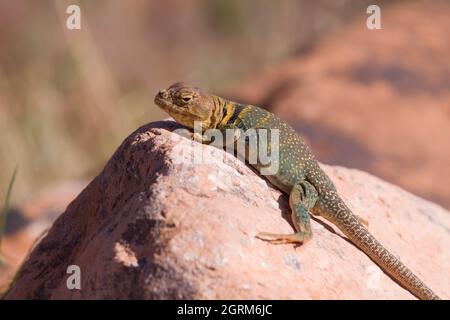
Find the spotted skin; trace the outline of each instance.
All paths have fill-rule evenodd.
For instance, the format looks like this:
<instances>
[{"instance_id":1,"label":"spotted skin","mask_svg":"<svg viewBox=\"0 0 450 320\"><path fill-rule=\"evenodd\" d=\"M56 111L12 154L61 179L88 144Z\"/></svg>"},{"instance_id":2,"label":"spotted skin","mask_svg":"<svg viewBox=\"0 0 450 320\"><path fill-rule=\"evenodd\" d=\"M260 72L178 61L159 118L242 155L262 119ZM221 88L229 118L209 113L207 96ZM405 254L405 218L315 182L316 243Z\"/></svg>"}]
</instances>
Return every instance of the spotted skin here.
<instances>
[{"instance_id":1,"label":"spotted skin","mask_svg":"<svg viewBox=\"0 0 450 320\"><path fill-rule=\"evenodd\" d=\"M258 234L259 238L275 243L304 243L310 240L312 236L310 221L310 214L321 216L337 226L352 242L369 256L381 268L401 285L417 297L421 299L438 299L440 298L391 253L380 244L369 232L364 225L364 220L353 214L340 197L332 181L321 168L310 150L299 135L285 122L270 112L255 106L239 104L204 92L200 89L183 83L177 83L166 89L159 92L155 98L155 103L168 113L178 122L193 129L193 120L202 121L202 131L215 128L220 130L231 129L245 131L249 129L279 129L279 169L276 174L263 176L289 196L289 202L292 212L292 219L296 232L288 235L263 232ZM211 142L207 136L200 137L192 136L204 143ZM261 163L252 165L259 171L262 167Z\"/></svg>"}]
</instances>

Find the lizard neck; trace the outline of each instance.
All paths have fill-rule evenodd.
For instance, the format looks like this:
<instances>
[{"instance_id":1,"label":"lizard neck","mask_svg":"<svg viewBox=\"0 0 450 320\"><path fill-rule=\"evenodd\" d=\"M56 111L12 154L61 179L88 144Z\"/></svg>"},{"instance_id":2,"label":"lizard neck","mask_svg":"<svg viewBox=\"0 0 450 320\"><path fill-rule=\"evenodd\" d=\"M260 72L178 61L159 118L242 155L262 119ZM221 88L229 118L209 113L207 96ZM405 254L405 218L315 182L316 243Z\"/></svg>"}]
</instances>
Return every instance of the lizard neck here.
<instances>
[{"instance_id":1,"label":"lizard neck","mask_svg":"<svg viewBox=\"0 0 450 320\"><path fill-rule=\"evenodd\" d=\"M214 106L215 104L215 109L212 115L211 124L216 128L220 129L224 127L235 114L237 112L235 103L225 99L217 96L213 96Z\"/></svg>"}]
</instances>

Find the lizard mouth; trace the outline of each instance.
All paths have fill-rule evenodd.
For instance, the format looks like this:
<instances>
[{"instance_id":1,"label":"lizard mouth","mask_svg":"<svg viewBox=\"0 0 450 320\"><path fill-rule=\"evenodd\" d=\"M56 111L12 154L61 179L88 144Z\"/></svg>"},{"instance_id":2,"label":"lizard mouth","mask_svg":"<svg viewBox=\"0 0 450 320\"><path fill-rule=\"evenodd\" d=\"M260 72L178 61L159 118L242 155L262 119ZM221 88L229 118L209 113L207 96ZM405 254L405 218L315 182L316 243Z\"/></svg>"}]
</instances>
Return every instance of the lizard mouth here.
<instances>
[{"instance_id":1,"label":"lizard mouth","mask_svg":"<svg viewBox=\"0 0 450 320\"><path fill-rule=\"evenodd\" d=\"M166 90L160 90L156 95L154 99L155 104L166 112L173 118L178 122L184 125L189 127L193 127L193 123L196 121L204 121L203 117L196 114L187 106L180 106L174 103L170 95Z\"/></svg>"},{"instance_id":2,"label":"lizard mouth","mask_svg":"<svg viewBox=\"0 0 450 320\"><path fill-rule=\"evenodd\" d=\"M168 108L174 107L171 101L165 98L164 98L159 94L158 93L155 97L154 101L156 105L157 105L165 110Z\"/></svg>"},{"instance_id":3,"label":"lizard mouth","mask_svg":"<svg viewBox=\"0 0 450 320\"><path fill-rule=\"evenodd\" d=\"M175 115L188 116L189 114L188 109L185 107L181 107L173 103L170 98L163 98L159 92L155 97L154 101L156 105L157 105L171 115Z\"/></svg>"}]
</instances>

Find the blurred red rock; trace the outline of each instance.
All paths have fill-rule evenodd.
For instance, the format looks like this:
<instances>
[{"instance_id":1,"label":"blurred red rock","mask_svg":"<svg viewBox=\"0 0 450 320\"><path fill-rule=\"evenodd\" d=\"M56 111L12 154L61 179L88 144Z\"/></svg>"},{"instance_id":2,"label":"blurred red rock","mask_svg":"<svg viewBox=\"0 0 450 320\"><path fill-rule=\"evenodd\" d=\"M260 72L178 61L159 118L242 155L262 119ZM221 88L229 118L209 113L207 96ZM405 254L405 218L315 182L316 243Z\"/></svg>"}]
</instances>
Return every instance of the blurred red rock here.
<instances>
[{"instance_id":1,"label":"blurred red rock","mask_svg":"<svg viewBox=\"0 0 450 320\"><path fill-rule=\"evenodd\" d=\"M231 98L265 107L284 118L306 137L321 161L365 170L399 185L413 192L450 208L450 190L443 182L450 181L450 45L448 33L450 29L450 6L448 2L429 1L382 6L382 30L367 30L364 15L337 33L329 35L315 46L291 61L264 72L235 87L230 93Z\"/></svg>"}]
</instances>

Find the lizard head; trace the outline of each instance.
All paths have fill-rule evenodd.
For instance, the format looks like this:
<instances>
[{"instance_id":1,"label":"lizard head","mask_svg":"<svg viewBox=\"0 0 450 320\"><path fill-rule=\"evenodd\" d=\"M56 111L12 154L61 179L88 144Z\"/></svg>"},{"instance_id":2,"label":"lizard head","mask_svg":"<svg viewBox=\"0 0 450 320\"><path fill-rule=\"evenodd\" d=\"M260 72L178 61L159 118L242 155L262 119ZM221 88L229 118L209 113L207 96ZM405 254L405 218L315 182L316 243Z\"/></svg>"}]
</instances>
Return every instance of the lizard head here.
<instances>
[{"instance_id":1,"label":"lizard head","mask_svg":"<svg viewBox=\"0 0 450 320\"><path fill-rule=\"evenodd\" d=\"M156 95L154 101L156 105L157 105L165 111L179 123L190 128L194 128L194 121L200 121L202 124L202 130L211 127L213 120L212 120L215 108L214 100L212 96L203 92L198 88L182 83L176 83L164 90L160 90Z\"/></svg>"}]
</instances>

